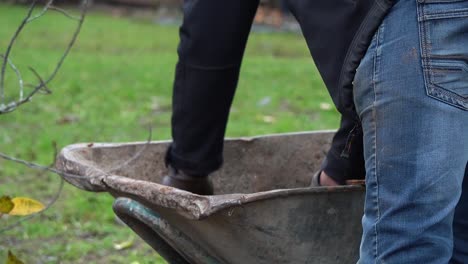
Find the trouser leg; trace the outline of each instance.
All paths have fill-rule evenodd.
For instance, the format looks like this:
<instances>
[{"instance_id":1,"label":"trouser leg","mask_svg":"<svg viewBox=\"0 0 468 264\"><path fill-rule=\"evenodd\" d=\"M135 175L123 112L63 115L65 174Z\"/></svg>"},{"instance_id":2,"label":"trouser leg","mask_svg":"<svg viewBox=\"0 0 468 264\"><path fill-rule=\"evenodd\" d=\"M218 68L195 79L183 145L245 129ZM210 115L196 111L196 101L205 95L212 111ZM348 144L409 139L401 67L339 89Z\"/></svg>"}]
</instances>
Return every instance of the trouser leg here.
<instances>
[{"instance_id":1,"label":"trouser leg","mask_svg":"<svg viewBox=\"0 0 468 264\"><path fill-rule=\"evenodd\" d=\"M447 22L443 13L437 12L438 19L431 25L422 24L421 20L432 17L428 15L418 15L417 5L425 1L398 1L380 27L357 71L354 90L356 106L362 122L364 137L364 148L366 168L366 188L365 213L363 219L363 237L361 245L360 263L435 263L448 263L452 256L454 212L462 192L462 183L468 158L468 114L463 108L463 94L467 94L466 83L458 65L457 56L467 56L466 42L456 39L466 27L466 20L460 20L459 26L448 23L446 28L433 31L426 37L428 26L437 28ZM443 8L442 12L448 11L451 5L439 3L435 6ZM461 220L459 227L466 234L466 226ZM435 58L433 64L429 68L427 60ZM463 203L459 203L460 212L464 215ZM425 49L429 40L431 45L429 51ZM434 90L446 92L437 94ZM440 60L445 60L439 67Z\"/></svg>"},{"instance_id":2,"label":"trouser leg","mask_svg":"<svg viewBox=\"0 0 468 264\"><path fill-rule=\"evenodd\" d=\"M465 172L462 195L460 200L455 211L454 221L453 225L454 243L454 247L452 259L450 263L455 264L459 264L468 263L468 162L466 167Z\"/></svg>"},{"instance_id":3,"label":"trouser leg","mask_svg":"<svg viewBox=\"0 0 468 264\"><path fill-rule=\"evenodd\" d=\"M222 153L224 136L230 108L237 84L242 59L251 26L258 4L258 0L206 0L200 1L186 0L184 4L184 20L180 29L179 60L176 67L176 71L173 95L172 135L173 142L165 159L174 167L196 175L208 174L222 166Z\"/></svg>"}]
</instances>

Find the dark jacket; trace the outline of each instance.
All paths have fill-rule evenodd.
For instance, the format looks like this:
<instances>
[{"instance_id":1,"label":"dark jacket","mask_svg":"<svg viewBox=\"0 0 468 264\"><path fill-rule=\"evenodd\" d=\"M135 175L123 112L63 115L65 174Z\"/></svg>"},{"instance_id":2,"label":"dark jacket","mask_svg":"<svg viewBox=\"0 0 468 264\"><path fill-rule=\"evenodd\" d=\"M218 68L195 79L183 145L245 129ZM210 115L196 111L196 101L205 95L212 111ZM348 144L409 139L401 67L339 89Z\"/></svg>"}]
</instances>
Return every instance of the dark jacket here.
<instances>
[{"instance_id":1,"label":"dark jacket","mask_svg":"<svg viewBox=\"0 0 468 264\"><path fill-rule=\"evenodd\" d=\"M393 5L396 0L290 0L292 12L300 22L310 50L319 71L338 110L345 115L350 115L356 118L353 100L352 81L359 63L366 51L373 35L387 13Z\"/></svg>"},{"instance_id":2,"label":"dark jacket","mask_svg":"<svg viewBox=\"0 0 468 264\"><path fill-rule=\"evenodd\" d=\"M184 0L184 20L180 30L179 59L176 70L173 99L172 132L173 141L166 160L175 168L198 175L208 174L220 167L222 163L223 141L230 108L237 84L243 55L250 29L259 1L255 0ZM395 0L288 0L291 11L301 24L302 30L317 67L338 109L343 115L342 125L335 137L328 159L333 163L340 164L339 159L348 157L356 151L351 148L352 140L361 138L359 120L354 109L352 90L352 82L357 66L364 55L374 33Z\"/></svg>"},{"instance_id":3,"label":"dark jacket","mask_svg":"<svg viewBox=\"0 0 468 264\"><path fill-rule=\"evenodd\" d=\"M375 32L396 0L290 0L290 5L293 13L300 23L311 54L332 98L338 110L342 115L342 123L332 142L332 146L327 156L327 162L323 163L323 167L327 167L329 175L334 176L335 180L342 181L336 175L344 176L347 172L351 172L358 176L365 173L353 171L354 168L361 169L362 165L362 131L358 116L355 110L353 95L353 81L356 70L368 47ZM335 165L335 169L330 165Z\"/></svg>"}]
</instances>

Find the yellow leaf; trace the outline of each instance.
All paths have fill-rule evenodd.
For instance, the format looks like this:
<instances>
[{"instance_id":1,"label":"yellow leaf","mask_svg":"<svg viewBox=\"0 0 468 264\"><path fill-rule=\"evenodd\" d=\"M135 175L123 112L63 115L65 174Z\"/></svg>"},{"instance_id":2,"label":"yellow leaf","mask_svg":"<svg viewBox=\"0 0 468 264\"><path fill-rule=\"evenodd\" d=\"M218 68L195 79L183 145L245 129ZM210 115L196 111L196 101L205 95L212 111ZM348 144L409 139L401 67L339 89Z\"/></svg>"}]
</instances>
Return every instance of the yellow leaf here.
<instances>
[{"instance_id":1,"label":"yellow leaf","mask_svg":"<svg viewBox=\"0 0 468 264\"><path fill-rule=\"evenodd\" d=\"M133 245L134 240L132 236L129 240L119 243L114 244L114 249L117 250L123 250L129 248Z\"/></svg>"},{"instance_id":2,"label":"yellow leaf","mask_svg":"<svg viewBox=\"0 0 468 264\"><path fill-rule=\"evenodd\" d=\"M276 118L272 116L266 115L258 115L257 118L257 120L263 121L265 123L271 124L276 122Z\"/></svg>"},{"instance_id":3,"label":"yellow leaf","mask_svg":"<svg viewBox=\"0 0 468 264\"><path fill-rule=\"evenodd\" d=\"M23 197L17 197L12 199L12 201L14 204L14 208L8 213L9 215L22 216L30 215L41 211L46 207L41 203L35 200L29 198Z\"/></svg>"},{"instance_id":4,"label":"yellow leaf","mask_svg":"<svg viewBox=\"0 0 468 264\"><path fill-rule=\"evenodd\" d=\"M24 262L23 262L16 257L11 251L8 251L8 256L6 264L24 264Z\"/></svg>"},{"instance_id":5,"label":"yellow leaf","mask_svg":"<svg viewBox=\"0 0 468 264\"><path fill-rule=\"evenodd\" d=\"M320 103L320 109L323 110L332 110L333 108L333 106L331 104L327 103Z\"/></svg>"},{"instance_id":6,"label":"yellow leaf","mask_svg":"<svg viewBox=\"0 0 468 264\"><path fill-rule=\"evenodd\" d=\"M263 121L266 123L274 123L276 122L276 118L272 116L263 116Z\"/></svg>"},{"instance_id":7,"label":"yellow leaf","mask_svg":"<svg viewBox=\"0 0 468 264\"><path fill-rule=\"evenodd\" d=\"M14 205L14 204L9 196L4 196L0 197L0 214L7 214L13 209Z\"/></svg>"}]
</instances>

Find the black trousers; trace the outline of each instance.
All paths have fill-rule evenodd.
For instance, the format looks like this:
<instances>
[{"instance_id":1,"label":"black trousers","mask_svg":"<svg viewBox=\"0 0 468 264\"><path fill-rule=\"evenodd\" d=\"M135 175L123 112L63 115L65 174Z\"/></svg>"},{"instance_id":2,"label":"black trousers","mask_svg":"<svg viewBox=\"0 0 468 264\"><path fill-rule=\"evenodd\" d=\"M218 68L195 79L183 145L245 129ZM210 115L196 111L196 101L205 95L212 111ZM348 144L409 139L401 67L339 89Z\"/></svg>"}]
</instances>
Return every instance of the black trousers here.
<instances>
[{"instance_id":1,"label":"black trousers","mask_svg":"<svg viewBox=\"0 0 468 264\"><path fill-rule=\"evenodd\" d=\"M172 134L173 142L167 153L166 160L173 167L194 175L206 175L221 167L223 160L222 154L224 136L230 108L238 81L241 64L250 29L259 3L259 0L206 0L200 1L186 0L183 7L184 13L184 19L180 31L180 41L178 49L179 60L176 67L173 98ZM356 137L352 145L347 144L350 130L356 125L352 119L342 118L340 128L336 134L322 169L335 180L341 183L350 178L363 178L365 174L362 145L362 133L352 133ZM310 45L307 23L301 23L306 42ZM301 11L292 9L294 15Z\"/></svg>"}]
</instances>

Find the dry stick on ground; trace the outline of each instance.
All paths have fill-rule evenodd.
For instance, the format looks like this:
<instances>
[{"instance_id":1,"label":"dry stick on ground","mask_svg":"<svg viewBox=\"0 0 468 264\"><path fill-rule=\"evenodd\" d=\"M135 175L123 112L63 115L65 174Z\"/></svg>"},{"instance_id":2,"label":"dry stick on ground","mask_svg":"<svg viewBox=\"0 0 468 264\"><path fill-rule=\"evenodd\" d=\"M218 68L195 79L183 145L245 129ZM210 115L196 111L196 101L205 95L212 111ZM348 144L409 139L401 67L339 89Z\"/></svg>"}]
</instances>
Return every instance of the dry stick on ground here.
<instances>
[{"instance_id":1,"label":"dry stick on ground","mask_svg":"<svg viewBox=\"0 0 468 264\"><path fill-rule=\"evenodd\" d=\"M46 86L54 79L61 67L65 59L74 45L83 25L88 6L88 0L82 0L80 16L78 17L71 15L65 10L53 5L54 0L49 0L39 14L32 16L33 12L37 5L38 0L34 0L31 5L25 17L15 32L7 47L5 54L0 54L0 56L3 60L0 72L0 115L14 111L20 106L30 101L32 97L42 90L50 91ZM11 51L18 37L26 25L43 16L48 10L55 11L61 13L70 19L77 20L77 26L69 43L64 53L58 62L55 68L48 78L44 80L40 76L34 69L33 67L29 67L29 68L39 80L39 84L35 85L30 93L24 98L24 83L20 72L11 59ZM19 99L10 102L6 102L5 93L5 75L7 66L10 66L16 73L18 79L20 92Z\"/></svg>"}]
</instances>

